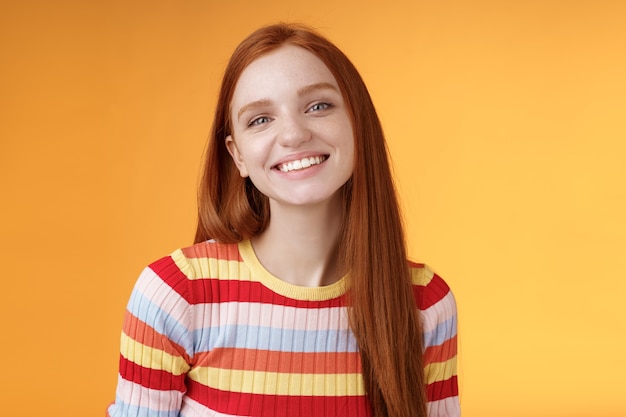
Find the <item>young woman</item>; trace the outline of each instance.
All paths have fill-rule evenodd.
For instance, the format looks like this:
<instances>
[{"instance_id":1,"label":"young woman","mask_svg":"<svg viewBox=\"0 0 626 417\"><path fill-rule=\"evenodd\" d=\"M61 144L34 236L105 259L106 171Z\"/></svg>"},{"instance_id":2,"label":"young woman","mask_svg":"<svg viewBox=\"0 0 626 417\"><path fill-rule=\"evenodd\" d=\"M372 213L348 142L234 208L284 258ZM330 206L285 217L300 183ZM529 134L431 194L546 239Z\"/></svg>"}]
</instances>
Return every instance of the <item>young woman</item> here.
<instances>
[{"instance_id":1,"label":"young woman","mask_svg":"<svg viewBox=\"0 0 626 417\"><path fill-rule=\"evenodd\" d=\"M453 296L444 281L425 266L407 262L403 230L381 127L364 82L346 56L327 40L306 27L280 24L263 28L250 35L236 49L225 72L211 134L199 197L199 220L194 244L154 263L142 273L131 296L122 335L120 369L116 401L108 410L110 417L299 416L373 416L378 417L459 416L456 369L456 310Z\"/></svg>"}]
</instances>

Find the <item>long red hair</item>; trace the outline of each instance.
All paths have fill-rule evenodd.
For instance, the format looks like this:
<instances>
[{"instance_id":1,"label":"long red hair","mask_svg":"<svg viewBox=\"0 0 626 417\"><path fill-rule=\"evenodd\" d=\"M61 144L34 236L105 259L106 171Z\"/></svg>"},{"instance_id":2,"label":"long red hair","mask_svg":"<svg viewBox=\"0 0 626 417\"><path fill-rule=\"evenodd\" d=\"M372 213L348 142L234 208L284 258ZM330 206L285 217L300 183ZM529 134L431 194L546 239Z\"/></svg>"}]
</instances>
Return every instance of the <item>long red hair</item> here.
<instances>
[{"instance_id":1,"label":"long red hair","mask_svg":"<svg viewBox=\"0 0 626 417\"><path fill-rule=\"evenodd\" d=\"M225 146L225 139L231 132L230 105L237 81L245 68L257 58L285 44L299 46L311 52L324 62L336 79L348 108L355 136L355 162L353 176L344 187L345 209L345 222L339 243L340 258L349 273L349 323L358 343L361 355L365 387L374 417L426 417L425 385L422 358L422 335L407 262L403 228L389 162L387 149L381 125L365 84L350 60L333 44L306 26L287 24L278 24L259 29L246 38L235 50L225 70L207 150L203 175L199 191L198 220L195 243L211 239L232 243L251 238L264 230L270 219L268 199L255 188L248 178L241 178Z\"/></svg>"}]
</instances>

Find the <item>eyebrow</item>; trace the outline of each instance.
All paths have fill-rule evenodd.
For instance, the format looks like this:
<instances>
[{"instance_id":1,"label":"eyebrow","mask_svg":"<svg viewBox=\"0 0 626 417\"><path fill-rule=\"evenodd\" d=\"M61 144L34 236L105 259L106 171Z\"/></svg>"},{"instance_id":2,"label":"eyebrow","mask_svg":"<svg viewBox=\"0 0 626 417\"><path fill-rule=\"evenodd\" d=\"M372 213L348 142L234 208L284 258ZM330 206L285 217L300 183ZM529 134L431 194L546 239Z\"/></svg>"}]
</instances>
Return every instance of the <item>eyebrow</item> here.
<instances>
[{"instance_id":1,"label":"eyebrow","mask_svg":"<svg viewBox=\"0 0 626 417\"><path fill-rule=\"evenodd\" d=\"M332 84L327 82L320 82L316 83L302 87L297 91L297 95L301 97L316 91L320 90L329 89L334 91L339 92L338 88ZM247 111L251 109L263 107L270 105L271 101L268 99L261 99L246 104L239 110L237 116L239 120L242 114Z\"/></svg>"},{"instance_id":2,"label":"eyebrow","mask_svg":"<svg viewBox=\"0 0 626 417\"><path fill-rule=\"evenodd\" d=\"M301 88L297 91L298 96L303 96L316 91L325 89L329 89L334 90L337 92L339 92L337 88L333 84L326 82L318 82L320 83L315 83Z\"/></svg>"},{"instance_id":3,"label":"eyebrow","mask_svg":"<svg viewBox=\"0 0 626 417\"><path fill-rule=\"evenodd\" d=\"M238 119L240 119L242 114L247 111L251 109L258 108L270 105L270 100L266 99L260 99L262 100L258 100L248 103L241 108L238 113Z\"/></svg>"}]
</instances>

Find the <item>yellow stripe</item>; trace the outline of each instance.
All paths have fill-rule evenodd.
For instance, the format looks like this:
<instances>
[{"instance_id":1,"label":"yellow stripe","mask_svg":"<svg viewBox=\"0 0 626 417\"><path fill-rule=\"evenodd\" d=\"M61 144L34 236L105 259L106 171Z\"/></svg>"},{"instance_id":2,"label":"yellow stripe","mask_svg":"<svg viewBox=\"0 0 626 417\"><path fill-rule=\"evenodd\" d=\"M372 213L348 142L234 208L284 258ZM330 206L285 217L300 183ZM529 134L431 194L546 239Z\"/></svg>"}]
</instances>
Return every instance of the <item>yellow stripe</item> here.
<instances>
[{"instance_id":1,"label":"yellow stripe","mask_svg":"<svg viewBox=\"0 0 626 417\"><path fill-rule=\"evenodd\" d=\"M427 266L422 266L424 267L412 268L411 269L412 280L414 285L419 285L424 286L428 285L434 276L434 272Z\"/></svg>"},{"instance_id":2,"label":"yellow stripe","mask_svg":"<svg viewBox=\"0 0 626 417\"><path fill-rule=\"evenodd\" d=\"M248 281L252 280L250 273L247 267L242 267L241 262L236 260L228 260L204 257L200 258L186 258L181 250L176 250L171 256L178 268L191 280L203 278L217 278L227 280L233 280Z\"/></svg>"},{"instance_id":3,"label":"yellow stripe","mask_svg":"<svg viewBox=\"0 0 626 417\"><path fill-rule=\"evenodd\" d=\"M200 383L219 390L256 394L273 395L316 396L332 396L365 395L362 376L356 373L346 374L303 374L234 370L206 367L198 367L189 372L189 377Z\"/></svg>"},{"instance_id":4,"label":"yellow stripe","mask_svg":"<svg viewBox=\"0 0 626 417\"><path fill-rule=\"evenodd\" d=\"M244 261L218 259L211 257L187 258L180 249L170 255L177 266L186 276L190 280L205 278L212 278L227 281L239 281L258 282L279 294L293 299L312 301L323 301L342 296L346 291L346 275L331 285L319 287L302 287L291 285L270 274L259 262L249 241L245 240L239 244L240 254Z\"/></svg>"},{"instance_id":5,"label":"yellow stripe","mask_svg":"<svg viewBox=\"0 0 626 417\"><path fill-rule=\"evenodd\" d=\"M446 380L457 374L457 361L456 356L444 362L438 362L427 365L424 370L426 378L426 383L428 384L440 381Z\"/></svg>"},{"instance_id":6,"label":"yellow stripe","mask_svg":"<svg viewBox=\"0 0 626 417\"><path fill-rule=\"evenodd\" d=\"M161 370L169 372L175 375L180 375L189 371L189 366L185 360L181 357L171 355L161 350L144 345L134 340L123 333L121 339L121 353L123 357L132 362L146 368L157 370Z\"/></svg>"}]
</instances>

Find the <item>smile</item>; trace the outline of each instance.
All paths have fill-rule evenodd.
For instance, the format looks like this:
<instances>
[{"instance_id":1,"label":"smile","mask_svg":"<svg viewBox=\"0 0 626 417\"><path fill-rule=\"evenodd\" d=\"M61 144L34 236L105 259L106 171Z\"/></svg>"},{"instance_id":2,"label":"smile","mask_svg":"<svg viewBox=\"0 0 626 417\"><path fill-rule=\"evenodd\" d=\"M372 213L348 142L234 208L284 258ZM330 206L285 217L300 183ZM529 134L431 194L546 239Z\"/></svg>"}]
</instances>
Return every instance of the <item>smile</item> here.
<instances>
[{"instance_id":1,"label":"smile","mask_svg":"<svg viewBox=\"0 0 626 417\"><path fill-rule=\"evenodd\" d=\"M303 169L308 168L314 165L319 165L327 159L327 155L321 155L323 156L318 156L303 158L299 160L290 161L290 162L279 164L276 168L283 172L297 171Z\"/></svg>"}]
</instances>

